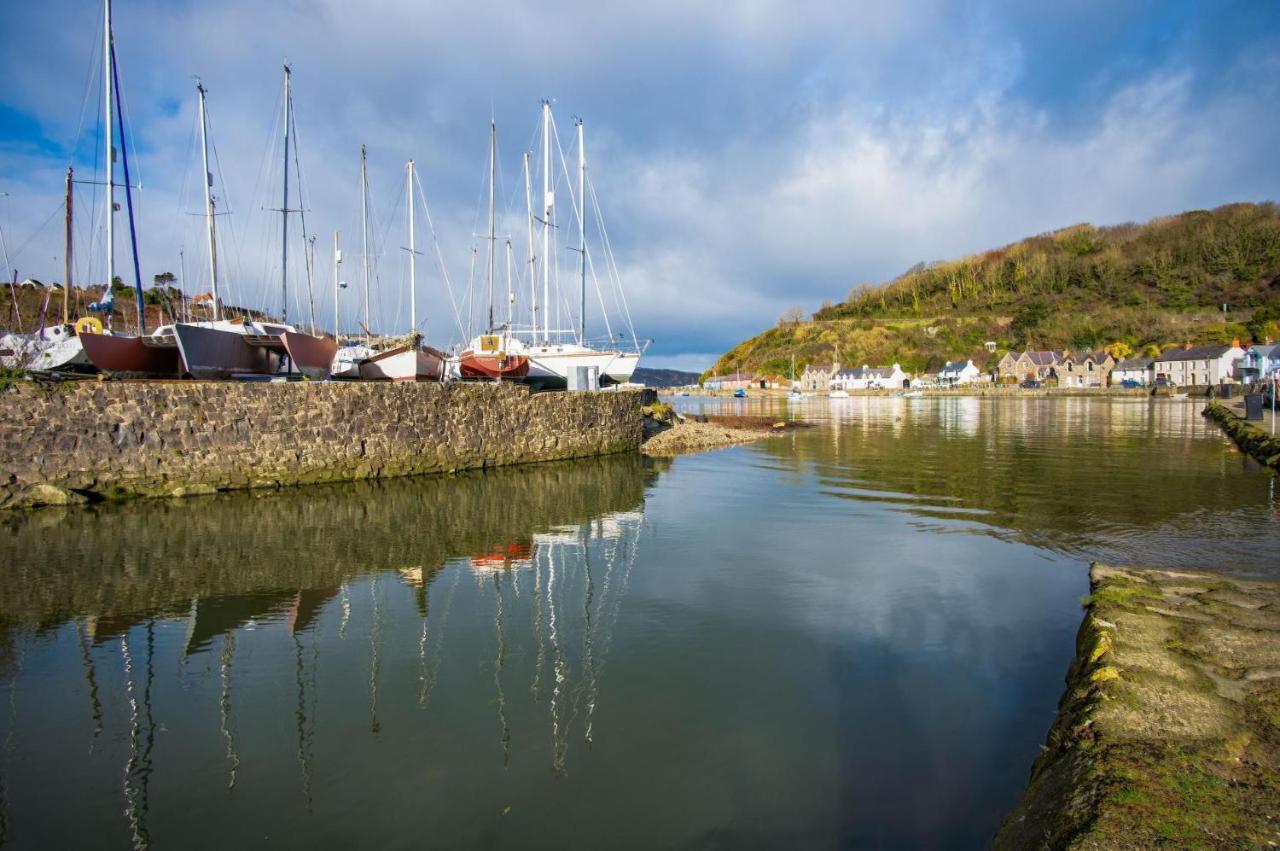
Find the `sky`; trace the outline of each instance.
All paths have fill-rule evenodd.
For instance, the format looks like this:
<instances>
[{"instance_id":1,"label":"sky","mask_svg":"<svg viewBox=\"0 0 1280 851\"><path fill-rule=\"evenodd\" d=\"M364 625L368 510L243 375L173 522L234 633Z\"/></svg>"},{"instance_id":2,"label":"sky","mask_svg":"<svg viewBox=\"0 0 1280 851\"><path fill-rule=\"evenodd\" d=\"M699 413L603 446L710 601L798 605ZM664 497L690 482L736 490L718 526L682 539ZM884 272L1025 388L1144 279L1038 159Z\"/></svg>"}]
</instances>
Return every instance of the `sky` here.
<instances>
[{"instance_id":1,"label":"sky","mask_svg":"<svg viewBox=\"0 0 1280 851\"><path fill-rule=\"evenodd\" d=\"M363 317L362 262L367 253L374 271L371 325L399 333L409 325L405 163L413 158L427 205L417 204L417 323L435 345L455 344L483 312L489 122L498 125L497 233L511 237L515 287L523 295L528 254L521 155L538 144L540 100L550 98L567 165L574 169L573 118L584 120L588 170L635 332L653 341L645 364L702 371L725 349L773 324L793 304L811 311L863 282L884 283L917 262L956 257L1082 221L1111 225L1236 201L1280 200L1280 8L1273 2L953 2L910 0L895 3L648 0L644 3L350 0L114 0L114 30L126 114L142 279L172 270L191 294L209 288L196 117L196 77L208 88L222 288L228 300L280 312L282 64L291 65L298 149L307 232L316 236L313 296L321 326L333 324L332 231L342 233L341 325L350 330ZM0 221L9 263L22 278L63 279L63 179L69 165L77 174L75 279L100 282L104 274L101 127L101 4L95 0L0 3L0 29L25 48L0 52ZM588 298L588 335L628 327L610 278L597 218L590 212L588 252L598 273ZM576 232L563 175L558 175L555 261L571 303ZM308 319L300 214L290 217L290 320ZM368 146L370 249L360 250L360 145ZM133 279L124 213L116 214L117 275ZM500 316L505 308L505 247L497 266ZM517 322L527 322L528 298L516 298Z\"/></svg>"}]
</instances>

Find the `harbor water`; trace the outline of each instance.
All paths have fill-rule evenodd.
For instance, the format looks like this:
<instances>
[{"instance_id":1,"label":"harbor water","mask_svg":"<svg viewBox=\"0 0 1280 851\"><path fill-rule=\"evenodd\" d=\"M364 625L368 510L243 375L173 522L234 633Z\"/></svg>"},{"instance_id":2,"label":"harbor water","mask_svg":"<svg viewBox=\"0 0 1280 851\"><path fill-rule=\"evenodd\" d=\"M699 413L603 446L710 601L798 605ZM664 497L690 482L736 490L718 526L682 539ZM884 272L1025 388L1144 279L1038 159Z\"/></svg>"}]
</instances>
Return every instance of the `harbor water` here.
<instances>
[{"instance_id":1,"label":"harbor water","mask_svg":"<svg viewBox=\"0 0 1280 851\"><path fill-rule=\"evenodd\" d=\"M1180 566L1280 579L1280 500L1275 479L1237 451L1191 402L1129 398L707 400L676 398L685 411L761 413L813 424L755 444L665 461L625 455L456 476L7 513L0 521L0 843L9 848L438 847L787 847L982 848L1021 793L1062 691L1092 561Z\"/></svg>"}]
</instances>

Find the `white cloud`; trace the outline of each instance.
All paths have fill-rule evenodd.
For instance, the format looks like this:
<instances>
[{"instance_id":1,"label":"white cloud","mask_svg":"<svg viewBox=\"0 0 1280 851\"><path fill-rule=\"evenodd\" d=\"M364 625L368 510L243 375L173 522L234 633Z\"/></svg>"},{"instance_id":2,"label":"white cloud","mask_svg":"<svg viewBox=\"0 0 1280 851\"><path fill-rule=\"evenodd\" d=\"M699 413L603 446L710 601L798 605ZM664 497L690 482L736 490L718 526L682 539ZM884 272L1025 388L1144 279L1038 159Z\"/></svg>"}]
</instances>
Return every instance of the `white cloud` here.
<instances>
[{"instance_id":1,"label":"white cloud","mask_svg":"<svg viewBox=\"0 0 1280 851\"><path fill-rule=\"evenodd\" d=\"M472 234L484 226L478 207L489 116L496 113L503 150L502 197L510 206L500 226L523 249L518 151L534 136L538 96L555 95L563 131L574 113L587 115L591 163L640 335L658 338L654 360L715 351L773 323L786 306L840 298L855 281L886 279L915 262L975 251L1077 221L1116 222L1237 200L1276 197L1280 172L1268 146L1278 130L1276 52L1267 42L1241 53L1215 83L1179 56L1108 87L1115 69L1079 68L1079 87L1093 94L1088 107L1067 111L1029 99L1018 89L1037 53L991 15L963 16L930 2L868 10L853 4L752 2L726 7L661 0L641 5L498 3L425 6L403 1L186 4L117 0L117 33L145 191L140 226L144 278L176 266L183 245L191 291L204 287L198 172L192 144L193 72L210 88L215 137L235 216L219 224L239 236L239 253L226 247L229 283L241 299L276 299L278 184L261 178L283 58L293 61L310 229L318 235L318 299L321 318L331 316L328 248L333 228L342 230L350 326L360 301L358 150L367 142L383 287L374 309L384 328L402 322L403 166L412 155L427 191L454 285L466 285ZM9 86L0 100L40 121L43 143L0 132L0 217L12 251L58 208L66 153L47 147L95 125L97 94L92 85L80 110L97 20L83 4L7 5L1 22L42 45L42 62L12 50L0 63ZM446 341L452 321L430 253L420 263L419 303L436 342ZM23 249L17 265L40 278L61 278L61 236L56 220ZM87 235L93 189L84 187L78 209ZM98 262L86 236L77 249L82 263Z\"/></svg>"}]
</instances>

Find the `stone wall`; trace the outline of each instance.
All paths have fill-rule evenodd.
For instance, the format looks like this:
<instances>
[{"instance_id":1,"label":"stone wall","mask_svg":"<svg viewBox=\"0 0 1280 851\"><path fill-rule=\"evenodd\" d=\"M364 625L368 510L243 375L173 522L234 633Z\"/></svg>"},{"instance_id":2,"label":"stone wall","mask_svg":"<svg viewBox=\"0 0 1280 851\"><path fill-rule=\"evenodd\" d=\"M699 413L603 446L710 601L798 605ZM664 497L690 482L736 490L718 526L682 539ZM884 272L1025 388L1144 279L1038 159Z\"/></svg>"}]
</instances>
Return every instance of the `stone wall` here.
<instances>
[{"instance_id":1,"label":"stone wall","mask_svg":"<svg viewBox=\"0 0 1280 851\"><path fill-rule=\"evenodd\" d=\"M23 383L0 394L0 507L78 501L85 497L176 496L224 490L393 477L607 454L638 449L641 439L640 392L530 393L522 386L503 384L154 382L79 382L50 385Z\"/></svg>"}]
</instances>

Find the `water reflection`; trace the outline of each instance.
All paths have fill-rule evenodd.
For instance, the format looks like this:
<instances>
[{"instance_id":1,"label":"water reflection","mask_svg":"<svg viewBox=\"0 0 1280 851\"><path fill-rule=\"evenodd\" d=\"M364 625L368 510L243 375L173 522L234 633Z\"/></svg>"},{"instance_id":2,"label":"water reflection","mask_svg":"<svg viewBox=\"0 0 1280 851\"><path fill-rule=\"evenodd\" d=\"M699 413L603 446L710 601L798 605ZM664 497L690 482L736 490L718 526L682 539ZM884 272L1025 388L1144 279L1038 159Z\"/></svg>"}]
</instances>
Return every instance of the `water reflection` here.
<instances>
[{"instance_id":1,"label":"water reflection","mask_svg":"<svg viewBox=\"0 0 1280 851\"><path fill-rule=\"evenodd\" d=\"M345 775L346 759L373 759L375 743L394 732L397 748L418 738L493 711L497 763L509 768L516 736L526 737L525 758L538 753L553 776L568 773L573 742L592 743L611 628L622 605L643 522L644 491L655 473L639 457L621 457L453 478L314 489L262 499L240 496L6 516L0 563L11 565L0 588L0 654L10 707L0 771L0 842L46 846L85 841L148 848L176 830L191 813L173 807L174 798L206 797L196 810L215 811L255 797L258 816L281 791L264 794L262 782L284 780L278 749L286 739L295 769L290 781L303 811L314 814L317 794ZM60 809L43 770L9 758L29 749L47 766L79 776L88 807L84 818L68 822L50 817ZM65 645L73 651L81 686L73 686L59 660ZM29 653L50 676L28 681L21 673ZM474 666L486 669L489 694L474 694ZM477 634L475 612L490 609L488 639ZM439 682L449 668L455 674L442 702ZM468 617L451 629L450 613L461 605ZM549 677L525 661L547 659ZM221 806L207 797L215 787L228 797ZM352 723L362 713L367 745ZM417 722L405 714L407 705L427 715ZM353 711L356 694L363 694L363 712ZM155 777L167 780L156 799Z\"/></svg>"},{"instance_id":2,"label":"water reflection","mask_svg":"<svg viewBox=\"0 0 1280 851\"><path fill-rule=\"evenodd\" d=\"M787 440L767 440L748 451L769 457L770 466L818 478L830 496L859 504L864 512L887 508L908 515L922 532L980 534L1024 543L1076 558L1158 564L1266 575L1280 575L1280 502L1276 498L1273 478L1239 451L1200 413L1201 405L1179 400L1135 398L912 398L854 397L840 400L812 399L778 409L774 400L754 400L758 411L815 421L822 427ZM685 408L703 403L682 398ZM723 400L707 400L707 406L718 407Z\"/></svg>"}]
</instances>

